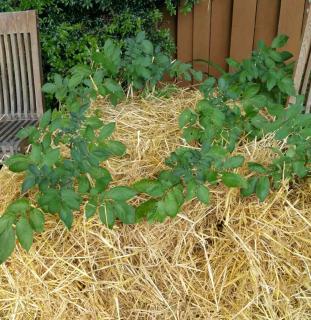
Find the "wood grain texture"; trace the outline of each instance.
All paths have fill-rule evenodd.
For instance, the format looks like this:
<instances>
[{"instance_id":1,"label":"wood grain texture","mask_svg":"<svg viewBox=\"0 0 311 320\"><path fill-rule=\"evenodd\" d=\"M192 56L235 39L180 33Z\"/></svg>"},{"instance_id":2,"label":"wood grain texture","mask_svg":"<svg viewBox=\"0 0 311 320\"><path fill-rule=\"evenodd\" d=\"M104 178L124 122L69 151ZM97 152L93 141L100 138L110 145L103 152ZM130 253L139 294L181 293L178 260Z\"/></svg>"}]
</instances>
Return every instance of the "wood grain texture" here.
<instances>
[{"instance_id":1,"label":"wood grain texture","mask_svg":"<svg viewBox=\"0 0 311 320\"><path fill-rule=\"evenodd\" d=\"M278 34L285 34L289 36L288 42L284 48L284 50L288 50L294 54L294 59L297 60L299 54L301 39L301 35L303 22L303 18L305 6L305 0L282 0L281 2L279 22L278 29Z\"/></svg>"},{"instance_id":2,"label":"wood grain texture","mask_svg":"<svg viewBox=\"0 0 311 320\"><path fill-rule=\"evenodd\" d=\"M255 26L256 8L257 0L234 0L233 8L232 29L231 39L230 56L236 60L240 61L246 58L250 57L253 47L254 36Z\"/></svg>"},{"instance_id":3,"label":"wood grain texture","mask_svg":"<svg viewBox=\"0 0 311 320\"><path fill-rule=\"evenodd\" d=\"M177 33L177 59L183 62L192 62L193 58L193 12L185 14L178 10ZM183 81L179 83L182 86L188 86L192 84L191 82Z\"/></svg>"},{"instance_id":4,"label":"wood grain texture","mask_svg":"<svg viewBox=\"0 0 311 320\"><path fill-rule=\"evenodd\" d=\"M194 6L194 12L193 35L193 59L199 59L210 60L210 47L211 25L211 0L202 0L198 4ZM194 62L194 68L202 71L207 73L209 72L209 68L208 64L205 64Z\"/></svg>"},{"instance_id":5,"label":"wood grain texture","mask_svg":"<svg viewBox=\"0 0 311 320\"><path fill-rule=\"evenodd\" d=\"M11 115L11 117L24 117L30 114L35 119L43 113L43 101L41 89L42 83L42 77L41 58L38 33L38 25L36 11L25 11L23 12L0 13L0 31L1 39L0 48L2 55L0 59L1 69L2 91L4 103L4 111L6 115ZM6 100L9 92L9 101Z\"/></svg>"},{"instance_id":6,"label":"wood grain texture","mask_svg":"<svg viewBox=\"0 0 311 320\"><path fill-rule=\"evenodd\" d=\"M210 60L215 63L219 65L226 71L228 71L228 66L225 60L230 54L230 40L231 34L232 12L233 0L212 0L211 21L211 28L210 51ZM209 74L218 77L221 73L214 68L210 66L209 69Z\"/></svg>"},{"instance_id":7,"label":"wood grain texture","mask_svg":"<svg viewBox=\"0 0 311 320\"><path fill-rule=\"evenodd\" d=\"M255 49L259 40L263 40L267 45L271 44L273 39L276 37L278 30L278 21L280 9L280 5L282 0L258 0L257 4L256 17L255 29L254 40L253 48Z\"/></svg>"}]
</instances>

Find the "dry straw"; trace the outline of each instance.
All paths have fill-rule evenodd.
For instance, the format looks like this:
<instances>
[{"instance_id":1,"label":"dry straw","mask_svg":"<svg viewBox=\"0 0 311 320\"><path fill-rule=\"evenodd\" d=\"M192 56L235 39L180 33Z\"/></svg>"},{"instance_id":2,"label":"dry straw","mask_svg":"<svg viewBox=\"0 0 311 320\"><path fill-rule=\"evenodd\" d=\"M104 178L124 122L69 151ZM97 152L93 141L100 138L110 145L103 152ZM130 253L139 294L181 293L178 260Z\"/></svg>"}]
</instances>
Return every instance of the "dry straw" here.
<instances>
[{"instance_id":1,"label":"dry straw","mask_svg":"<svg viewBox=\"0 0 311 320\"><path fill-rule=\"evenodd\" d=\"M44 234L36 237L34 245L28 254L18 246L12 257L0 267L0 319L202 319L311 319L311 210L310 181L296 186L284 183L280 190L271 194L263 205L255 197L240 199L238 191L220 186L212 189L213 199L211 205L205 206L193 201L185 205L182 212L176 219L153 225L145 223L134 226L118 225L111 231L99 223L98 218L86 222L82 213L77 213L75 226L71 232L66 231L63 225L55 218L49 216ZM182 90L167 99L151 97L125 102L115 109L108 108L105 101L97 101L95 106L106 121L116 120L117 126L116 137L128 145L128 154L122 159L109 161L108 165L118 184L130 183L142 177L151 176L164 167L163 160L177 146L183 144L177 124L178 113L185 107L194 105L200 97L199 93ZM22 176L1 169L0 174L0 213L18 194ZM272 156L268 148L271 144L271 138L263 141L250 143L238 150L250 160L268 161Z\"/></svg>"}]
</instances>

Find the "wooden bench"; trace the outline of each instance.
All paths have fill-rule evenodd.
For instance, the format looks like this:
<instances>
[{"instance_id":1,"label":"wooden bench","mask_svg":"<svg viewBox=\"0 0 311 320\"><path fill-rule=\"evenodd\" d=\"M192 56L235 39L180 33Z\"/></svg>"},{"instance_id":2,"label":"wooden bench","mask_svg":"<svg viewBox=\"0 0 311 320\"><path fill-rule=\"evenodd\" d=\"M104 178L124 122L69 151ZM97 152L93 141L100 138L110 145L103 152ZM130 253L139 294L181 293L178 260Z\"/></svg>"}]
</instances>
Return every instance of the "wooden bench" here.
<instances>
[{"instance_id":1,"label":"wooden bench","mask_svg":"<svg viewBox=\"0 0 311 320\"><path fill-rule=\"evenodd\" d=\"M35 11L26 11L24 12L0 13L0 160L7 156L20 151L21 141L16 136L17 132L22 128L26 126L36 124L43 111L43 101L41 88L42 84L42 74L37 23L37 16Z\"/></svg>"}]
</instances>

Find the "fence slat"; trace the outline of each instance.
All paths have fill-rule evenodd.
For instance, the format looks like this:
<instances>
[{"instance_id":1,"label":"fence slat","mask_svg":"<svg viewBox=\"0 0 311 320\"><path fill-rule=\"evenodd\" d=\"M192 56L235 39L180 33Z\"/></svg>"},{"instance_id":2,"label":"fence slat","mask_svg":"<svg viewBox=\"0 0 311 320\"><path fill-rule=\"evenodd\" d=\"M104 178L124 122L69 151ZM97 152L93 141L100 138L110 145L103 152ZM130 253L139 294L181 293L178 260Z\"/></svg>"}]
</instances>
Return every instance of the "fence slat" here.
<instances>
[{"instance_id":1,"label":"fence slat","mask_svg":"<svg viewBox=\"0 0 311 320\"><path fill-rule=\"evenodd\" d=\"M225 60L230 54L230 38L231 34L232 12L233 0L212 0L211 21L211 28L210 51L210 60L215 63L219 65L226 71L228 70L228 66ZM220 72L213 68L214 67L209 67L209 74L215 76L220 76Z\"/></svg>"},{"instance_id":2,"label":"fence slat","mask_svg":"<svg viewBox=\"0 0 311 320\"><path fill-rule=\"evenodd\" d=\"M305 5L305 0L282 0L281 3L279 22L278 29L278 33L285 34L289 36L289 40L284 49L289 51L294 54L295 61L298 57L300 46L301 34L302 30L303 20Z\"/></svg>"},{"instance_id":3,"label":"fence slat","mask_svg":"<svg viewBox=\"0 0 311 320\"><path fill-rule=\"evenodd\" d=\"M280 6L280 0L258 0L257 7L256 18L255 29L254 42L253 47L256 48L259 40L263 40L269 46L277 34L278 28L278 22Z\"/></svg>"},{"instance_id":4,"label":"fence slat","mask_svg":"<svg viewBox=\"0 0 311 320\"><path fill-rule=\"evenodd\" d=\"M180 8L178 11L177 35L177 59L184 62L188 62L193 60L193 11L190 13L185 14L180 11ZM190 84L184 81L180 84L183 85L188 85Z\"/></svg>"},{"instance_id":5,"label":"fence slat","mask_svg":"<svg viewBox=\"0 0 311 320\"><path fill-rule=\"evenodd\" d=\"M235 59L239 61L250 56L252 51L253 45L254 34L255 24L256 8L257 0L234 0L233 10L232 27L231 41L230 56Z\"/></svg>"},{"instance_id":6,"label":"fence slat","mask_svg":"<svg viewBox=\"0 0 311 320\"><path fill-rule=\"evenodd\" d=\"M193 36L193 59L202 59L209 60L210 56L210 46L211 24L211 0L201 0L200 3L194 6ZM198 63L194 62L194 67L199 70L208 73L210 67L206 64Z\"/></svg>"}]
</instances>

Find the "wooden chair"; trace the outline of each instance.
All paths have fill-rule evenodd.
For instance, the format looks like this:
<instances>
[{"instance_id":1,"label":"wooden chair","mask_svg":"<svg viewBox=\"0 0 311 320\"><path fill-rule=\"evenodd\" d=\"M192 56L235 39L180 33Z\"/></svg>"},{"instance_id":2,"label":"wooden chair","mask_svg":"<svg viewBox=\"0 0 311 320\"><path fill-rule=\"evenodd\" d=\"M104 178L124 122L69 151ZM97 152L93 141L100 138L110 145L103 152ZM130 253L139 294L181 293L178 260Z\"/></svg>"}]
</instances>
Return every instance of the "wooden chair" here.
<instances>
[{"instance_id":1,"label":"wooden chair","mask_svg":"<svg viewBox=\"0 0 311 320\"><path fill-rule=\"evenodd\" d=\"M306 96L305 105L306 107L305 112L310 114L311 108L311 81L310 77L311 71L311 8L309 11L302 41L302 44L294 76L294 83L296 91L300 94L302 94ZM290 98L290 102L293 102L294 98Z\"/></svg>"},{"instance_id":2,"label":"wooden chair","mask_svg":"<svg viewBox=\"0 0 311 320\"><path fill-rule=\"evenodd\" d=\"M26 126L35 124L43 112L43 101L41 88L42 84L42 76L40 53L37 24L37 16L35 11L26 11L24 12L0 13L0 161L6 156L20 151L21 145L21 141L16 136L17 132L22 128Z\"/></svg>"}]
</instances>

